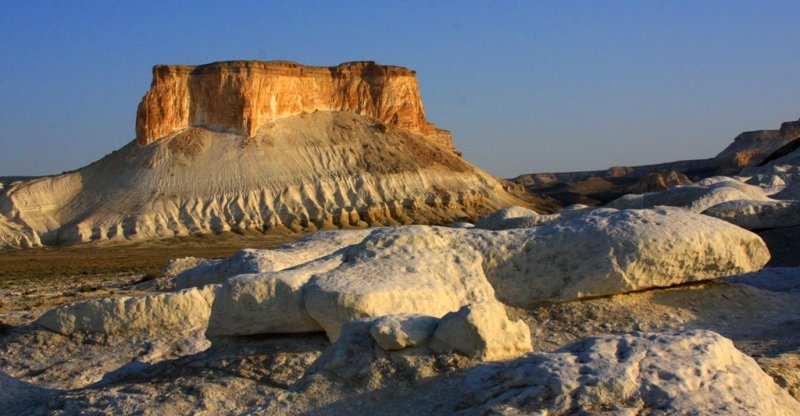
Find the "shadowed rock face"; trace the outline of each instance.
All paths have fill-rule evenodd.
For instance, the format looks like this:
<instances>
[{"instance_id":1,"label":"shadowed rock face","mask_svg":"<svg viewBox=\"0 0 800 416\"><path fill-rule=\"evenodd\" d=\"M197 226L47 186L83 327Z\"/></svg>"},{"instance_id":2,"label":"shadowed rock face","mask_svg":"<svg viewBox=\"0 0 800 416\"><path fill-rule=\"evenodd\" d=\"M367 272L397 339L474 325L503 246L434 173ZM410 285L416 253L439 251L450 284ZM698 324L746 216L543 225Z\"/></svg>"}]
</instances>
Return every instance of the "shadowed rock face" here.
<instances>
[{"instance_id":1,"label":"shadowed rock face","mask_svg":"<svg viewBox=\"0 0 800 416\"><path fill-rule=\"evenodd\" d=\"M153 69L153 80L150 91L144 96L138 108L136 125L137 143L141 145L148 144L188 127L197 126L251 137L269 121L281 117L316 111L347 111L376 118L382 122L429 137L441 145L455 151L449 132L439 129L426 121L415 72L403 67L379 65L373 62L351 62L332 67L316 67L281 61L229 61L197 66L157 65Z\"/></svg>"},{"instance_id":2,"label":"shadowed rock face","mask_svg":"<svg viewBox=\"0 0 800 416\"><path fill-rule=\"evenodd\" d=\"M733 172L747 166L751 166L756 164L773 151L779 148L791 140L785 137L777 130L759 130L744 132L738 135L733 142L715 157L723 170Z\"/></svg>"}]
</instances>

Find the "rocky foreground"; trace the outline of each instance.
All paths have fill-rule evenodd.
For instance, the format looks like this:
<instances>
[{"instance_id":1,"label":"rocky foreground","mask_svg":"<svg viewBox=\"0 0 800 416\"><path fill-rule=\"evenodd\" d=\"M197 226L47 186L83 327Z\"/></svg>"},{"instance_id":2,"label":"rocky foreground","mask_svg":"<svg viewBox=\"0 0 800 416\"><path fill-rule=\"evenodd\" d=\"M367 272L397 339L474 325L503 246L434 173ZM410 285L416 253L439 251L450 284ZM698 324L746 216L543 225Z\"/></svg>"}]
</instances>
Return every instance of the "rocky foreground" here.
<instances>
[{"instance_id":1,"label":"rocky foreground","mask_svg":"<svg viewBox=\"0 0 800 416\"><path fill-rule=\"evenodd\" d=\"M720 155L737 174L692 181L685 175L648 176L635 187L639 193L619 196L601 208L576 205L549 215L531 210L502 183L461 160L447 134L426 121L412 70L363 62L322 69L283 62L227 62L195 67L157 66L152 87L140 104L135 142L78 172L11 183L0 192L0 245L20 247L65 242L158 238L228 231L319 231L275 249L246 249L222 260L186 258L172 260L157 279L125 285L122 296L109 289L89 299L19 316L0 327L0 414L283 414L535 414L662 415L689 414L800 415L800 239L800 149L787 139L795 130L750 133ZM450 223L449 227L411 224Z\"/></svg>"},{"instance_id":2,"label":"rocky foreground","mask_svg":"<svg viewBox=\"0 0 800 416\"><path fill-rule=\"evenodd\" d=\"M169 267L170 273L139 288L152 294L82 301L45 311L36 322L2 329L0 398L9 414L72 414L80 412L199 414L398 414L412 412L431 414L793 414L800 412L800 374L797 370L800 339L795 328L800 320L800 268L763 268L770 259L769 248L756 233L702 212L737 201L738 206L761 206L790 191L748 185L731 178L718 178L686 188L675 188L673 198L654 194L617 201L636 208L577 208L546 216L520 207L498 211L477 223L452 227L416 226L320 232L274 250L244 250L225 260L178 259ZM672 200L674 207L649 206Z\"/></svg>"}]
</instances>

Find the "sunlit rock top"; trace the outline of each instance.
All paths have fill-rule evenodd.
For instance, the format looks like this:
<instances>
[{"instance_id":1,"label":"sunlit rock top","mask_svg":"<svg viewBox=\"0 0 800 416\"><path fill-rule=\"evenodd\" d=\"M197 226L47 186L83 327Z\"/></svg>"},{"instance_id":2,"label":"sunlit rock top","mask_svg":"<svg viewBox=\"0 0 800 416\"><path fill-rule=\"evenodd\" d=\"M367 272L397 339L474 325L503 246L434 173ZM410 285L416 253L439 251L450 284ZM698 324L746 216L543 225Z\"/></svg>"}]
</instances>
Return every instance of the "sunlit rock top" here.
<instances>
[{"instance_id":1,"label":"sunlit rock top","mask_svg":"<svg viewBox=\"0 0 800 416\"><path fill-rule=\"evenodd\" d=\"M429 137L438 144L454 150L449 132L440 129L426 120L415 72L403 67L380 65L372 61L344 63L333 67L308 66L286 61L228 61L196 66L172 65L156 65L153 69L153 82L138 107L136 125L137 142L142 145L150 143L192 126L250 136L271 120L279 117L317 111L346 111L373 117L383 122Z\"/></svg>"}]
</instances>

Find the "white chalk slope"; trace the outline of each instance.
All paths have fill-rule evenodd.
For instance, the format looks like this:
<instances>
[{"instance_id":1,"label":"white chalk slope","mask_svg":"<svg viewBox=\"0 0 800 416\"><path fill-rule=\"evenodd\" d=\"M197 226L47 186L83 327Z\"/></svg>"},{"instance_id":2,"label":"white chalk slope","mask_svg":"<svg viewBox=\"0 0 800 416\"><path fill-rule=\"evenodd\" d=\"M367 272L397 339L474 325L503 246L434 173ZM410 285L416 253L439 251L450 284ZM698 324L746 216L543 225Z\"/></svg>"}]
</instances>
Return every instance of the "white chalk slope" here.
<instances>
[{"instance_id":1,"label":"white chalk slope","mask_svg":"<svg viewBox=\"0 0 800 416\"><path fill-rule=\"evenodd\" d=\"M147 239L214 232L281 229L306 230L420 223L441 223L476 217L501 207L522 203L503 190L501 182L423 137L364 116L343 112L318 112L276 119L251 138L194 127L145 146L130 144L96 162L75 172L16 183L0 195L0 215L21 227L30 228L43 244L124 238ZM0 236L7 235L6 226L0 225Z\"/></svg>"}]
</instances>

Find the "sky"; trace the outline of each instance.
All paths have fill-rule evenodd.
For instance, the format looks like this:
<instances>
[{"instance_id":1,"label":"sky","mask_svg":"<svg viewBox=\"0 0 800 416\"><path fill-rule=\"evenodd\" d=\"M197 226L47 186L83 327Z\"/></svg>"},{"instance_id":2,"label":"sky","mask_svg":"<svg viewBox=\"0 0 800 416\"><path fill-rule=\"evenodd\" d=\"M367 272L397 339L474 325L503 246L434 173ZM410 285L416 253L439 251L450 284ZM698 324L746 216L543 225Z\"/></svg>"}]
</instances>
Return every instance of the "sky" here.
<instances>
[{"instance_id":1,"label":"sky","mask_svg":"<svg viewBox=\"0 0 800 416\"><path fill-rule=\"evenodd\" d=\"M466 159L500 178L533 172L586 170L712 157L744 130L777 129L781 122L800 119L800 1L515 1L481 2L408 1L162 2L17 1L0 0L0 176L57 174L89 164L133 140L136 106L150 85L153 64L200 64L225 60L290 60L305 64L328 66L355 60L369 60L416 69L428 120L452 132L456 144Z\"/></svg>"}]
</instances>

